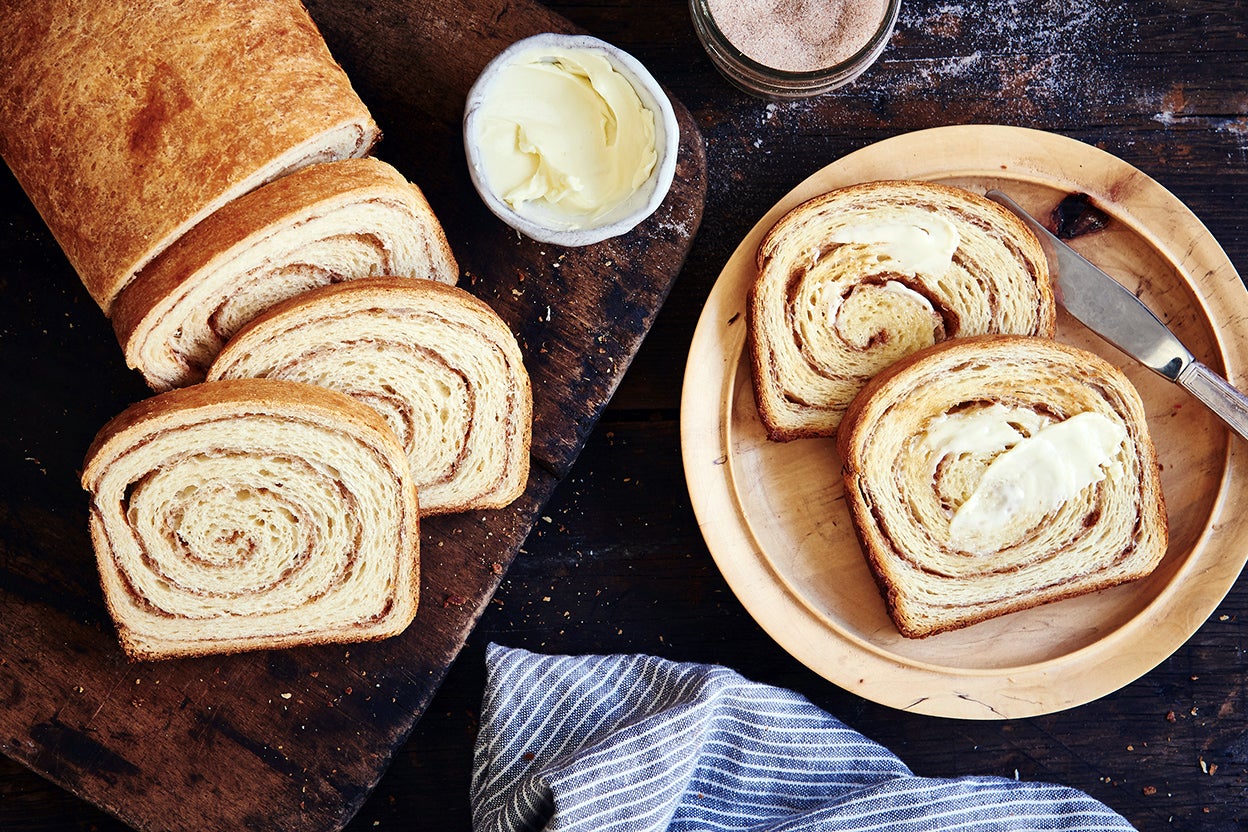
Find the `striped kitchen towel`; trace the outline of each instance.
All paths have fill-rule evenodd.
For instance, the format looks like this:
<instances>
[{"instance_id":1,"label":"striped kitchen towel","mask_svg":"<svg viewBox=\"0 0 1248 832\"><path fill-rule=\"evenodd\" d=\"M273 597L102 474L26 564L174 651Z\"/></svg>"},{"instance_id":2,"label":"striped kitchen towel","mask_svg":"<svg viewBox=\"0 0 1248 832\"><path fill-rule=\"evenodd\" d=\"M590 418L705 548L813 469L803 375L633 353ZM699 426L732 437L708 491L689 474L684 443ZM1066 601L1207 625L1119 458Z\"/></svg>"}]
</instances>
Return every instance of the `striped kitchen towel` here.
<instances>
[{"instance_id":1,"label":"striped kitchen towel","mask_svg":"<svg viewBox=\"0 0 1248 832\"><path fill-rule=\"evenodd\" d=\"M916 777L897 757L793 692L748 681L730 669L712 665L677 663L645 655L549 656L490 644L487 654L487 678L471 786L474 832L585 832L683 830L782 832L868 830L985 832L989 830L1133 830L1126 820L1079 790L988 776L941 779Z\"/></svg>"}]
</instances>

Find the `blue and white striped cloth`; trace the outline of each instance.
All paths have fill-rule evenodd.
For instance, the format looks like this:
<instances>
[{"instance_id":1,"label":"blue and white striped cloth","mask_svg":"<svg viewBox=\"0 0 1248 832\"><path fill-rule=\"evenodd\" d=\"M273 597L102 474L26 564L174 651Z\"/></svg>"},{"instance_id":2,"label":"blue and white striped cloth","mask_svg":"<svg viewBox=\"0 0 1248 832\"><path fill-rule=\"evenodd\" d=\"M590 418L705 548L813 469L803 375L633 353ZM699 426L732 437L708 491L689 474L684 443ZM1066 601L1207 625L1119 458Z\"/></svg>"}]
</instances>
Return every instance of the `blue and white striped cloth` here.
<instances>
[{"instance_id":1,"label":"blue and white striped cloth","mask_svg":"<svg viewBox=\"0 0 1248 832\"><path fill-rule=\"evenodd\" d=\"M995 777L917 778L897 757L791 691L751 682L723 666L671 662L650 656L548 656L490 644L487 654L487 681L476 748L471 792L474 832L596 832L657 830L748 830L752 832L824 832L862 830L985 832L989 830L1133 830L1126 820L1086 794L1070 788Z\"/></svg>"}]
</instances>

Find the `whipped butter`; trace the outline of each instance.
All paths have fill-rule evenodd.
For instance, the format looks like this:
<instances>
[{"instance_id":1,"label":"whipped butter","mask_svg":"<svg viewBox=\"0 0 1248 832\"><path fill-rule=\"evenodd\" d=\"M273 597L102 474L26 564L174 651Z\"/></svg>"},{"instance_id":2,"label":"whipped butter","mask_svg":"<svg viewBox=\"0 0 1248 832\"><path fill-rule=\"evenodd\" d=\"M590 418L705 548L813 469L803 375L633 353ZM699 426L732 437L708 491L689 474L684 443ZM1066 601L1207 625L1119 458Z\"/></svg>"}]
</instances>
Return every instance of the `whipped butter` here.
<instances>
[{"instance_id":1,"label":"whipped butter","mask_svg":"<svg viewBox=\"0 0 1248 832\"><path fill-rule=\"evenodd\" d=\"M481 105L476 139L484 174L492 190L517 213L543 223L557 223L566 230L590 227L629 199L650 177L657 159L655 118L629 81L600 53L586 49L553 47L522 54L498 70Z\"/></svg>"},{"instance_id":2,"label":"whipped butter","mask_svg":"<svg viewBox=\"0 0 1248 832\"><path fill-rule=\"evenodd\" d=\"M830 241L842 244L859 244L873 248L890 261L889 267L901 274L938 276L944 274L949 268L960 241L957 228L947 220L935 214L927 213L905 222L883 222L848 225L835 229L830 236Z\"/></svg>"},{"instance_id":3,"label":"whipped butter","mask_svg":"<svg viewBox=\"0 0 1248 832\"><path fill-rule=\"evenodd\" d=\"M1084 412L1054 424L1033 412L994 405L989 408L941 417L928 428L923 441L929 445L934 463L950 454L996 454L967 499L955 510L950 523L950 543L967 552L989 552L1013 544L1049 514L1107 475L1127 437L1124 426L1096 412ZM1016 426L1025 428L1026 436Z\"/></svg>"}]
</instances>

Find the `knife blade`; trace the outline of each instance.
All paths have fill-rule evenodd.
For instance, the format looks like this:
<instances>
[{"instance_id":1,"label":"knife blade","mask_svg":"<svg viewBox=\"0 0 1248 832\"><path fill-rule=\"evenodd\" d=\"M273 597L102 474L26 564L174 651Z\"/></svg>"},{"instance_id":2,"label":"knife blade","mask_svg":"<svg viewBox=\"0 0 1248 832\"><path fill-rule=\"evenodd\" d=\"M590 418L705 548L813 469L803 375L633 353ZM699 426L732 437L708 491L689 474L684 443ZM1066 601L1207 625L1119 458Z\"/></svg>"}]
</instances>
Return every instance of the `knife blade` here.
<instances>
[{"instance_id":1,"label":"knife blade","mask_svg":"<svg viewBox=\"0 0 1248 832\"><path fill-rule=\"evenodd\" d=\"M1248 398L1196 358L1149 308L1135 294L1057 237L1007 195L998 190L989 190L986 196L1014 213L1036 234L1046 252L1058 302L1075 318L1108 342L1161 376L1180 385L1211 410L1242 437L1248 438Z\"/></svg>"}]
</instances>

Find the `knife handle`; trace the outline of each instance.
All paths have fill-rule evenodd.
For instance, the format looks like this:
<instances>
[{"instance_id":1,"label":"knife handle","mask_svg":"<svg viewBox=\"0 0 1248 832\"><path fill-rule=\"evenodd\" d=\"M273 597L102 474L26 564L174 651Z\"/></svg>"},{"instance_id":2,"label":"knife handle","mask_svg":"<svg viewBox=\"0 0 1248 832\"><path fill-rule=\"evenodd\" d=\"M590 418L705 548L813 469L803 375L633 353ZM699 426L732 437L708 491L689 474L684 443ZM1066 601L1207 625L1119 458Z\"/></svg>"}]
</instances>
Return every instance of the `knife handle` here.
<instances>
[{"instance_id":1,"label":"knife handle","mask_svg":"<svg viewBox=\"0 0 1248 832\"><path fill-rule=\"evenodd\" d=\"M1177 382L1204 404L1242 437L1248 438L1248 397L1202 363L1194 360L1179 375Z\"/></svg>"}]
</instances>

